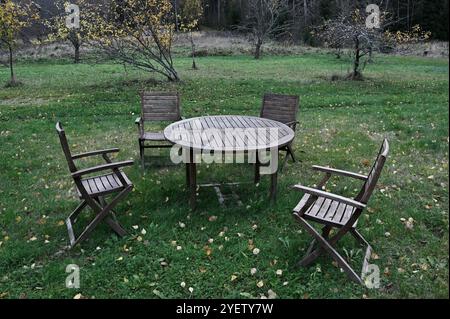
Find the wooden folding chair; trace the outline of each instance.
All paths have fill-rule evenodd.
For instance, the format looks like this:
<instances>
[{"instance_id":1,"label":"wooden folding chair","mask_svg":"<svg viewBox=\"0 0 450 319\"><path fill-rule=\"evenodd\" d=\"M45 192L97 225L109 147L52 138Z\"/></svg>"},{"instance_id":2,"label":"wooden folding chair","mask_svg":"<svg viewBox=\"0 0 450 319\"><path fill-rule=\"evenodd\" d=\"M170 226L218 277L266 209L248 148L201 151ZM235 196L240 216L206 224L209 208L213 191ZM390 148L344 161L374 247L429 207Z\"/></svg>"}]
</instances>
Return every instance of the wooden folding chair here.
<instances>
[{"instance_id":1,"label":"wooden folding chair","mask_svg":"<svg viewBox=\"0 0 450 319\"><path fill-rule=\"evenodd\" d=\"M107 154L119 152L118 148L107 149L72 155L65 134L66 133L58 121L56 128L60 141L65 156L81 202L66 220L70 243L71 248L88 238L93 230L101 221L105 221L119 236L124 236L126 232L117 221L113 208L132 190L133 185L125 174L121 170L122 167L133 165L133 161L125 161L113 163ZM78 216L87 205L94 211L95 216L78 237L75 236L72 225L76 222ZM76 160L101 154L106 163L101 165L84 169L77 169L74 159ZM90 175L102 171L110 171L110 173L94 176ZM105 196L116 194L107 204Z\"/></svg>"},{"instance_id":2,"label":"wooden folding chair","mask_svg":"<svg viewBox=\"0 0 450 319\"><path fill-rule=\"evenodd\" d=\"M362 213L371 196L379 178L387 157L389 150L389 144L385 138L376 160L367 176L355 173L319 166L313 166L314 170L320 171L326 174L319 184L317 188L311 188L298 185L292 186L296 189L305 193L305 194L293 211L294 218L315 238L310 245L304 258L299 262L299 266L308 266L326 251L349 276L353 280L362 284L364 275L367 271L372 250L370 245L356 229L358 219ZM335 247L338 241L349 232L352 234L360 244L367 247L364 258L361 277L352 269L348 263L337 251ZM323 191L322 189L333 174L352 178L360 180L364 182L360 191L354 199L344 197ZM312 226L307 221L312 221L323 225L321 234ZM333 228L337 229L336 233L330 237L330 233Z\"/></svg>"},{"instance_id":3,"label":"wooden folding chair","mask_svg":"<svg viewBox=\"0 0 450 319\"><path fill-rule=\"evenodd\" d=\"M180 107L180 97L178 93L156 92L145 92L141 92L141 115L134 121L138 125L140 157L142 168L145 168L144 151L147 148L168 148L174 146L170 143L164 143L166 140L162 131L150 132L145 130L145 122L175 122L182 119Z\"/></svg>"},{"instance_id":4,"label":"wooden folding chair","mask_svg":"<svg viewBox=\"0 0 450 319\"><path fill-rule=\"evenodd\" d=\"M263 101L260 113L260 117L275 120L285 124L292 128L295 133L296 128L299 123L297 120L297 114L299 107L299 96L271 94L266 93L263 98ZM286 152L285 158L281 166L280 171L282 170L290 155L294 163L296 161L292 147L292 142L287 145L279 149Z\"/></svg>"}]
</instances>

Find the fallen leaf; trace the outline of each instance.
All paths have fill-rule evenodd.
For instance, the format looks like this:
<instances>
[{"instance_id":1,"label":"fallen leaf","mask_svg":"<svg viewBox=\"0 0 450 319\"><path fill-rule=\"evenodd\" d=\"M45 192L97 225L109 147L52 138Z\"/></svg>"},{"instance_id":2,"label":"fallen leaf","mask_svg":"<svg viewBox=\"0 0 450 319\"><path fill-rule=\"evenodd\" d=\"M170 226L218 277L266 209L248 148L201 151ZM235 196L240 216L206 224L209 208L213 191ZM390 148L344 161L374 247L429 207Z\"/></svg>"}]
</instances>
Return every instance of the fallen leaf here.
<instances>
[{"instance_id":1,"label":"fallen leaf","mask_svg":"<svg viewBox=\"0 0 450 319\"><path fill-rule=\"evenodd\" d=\"M155 289L152 291L153 293L154 294L160 298L163 299L165 298L163 294L157 290Z\"/></svg>"},{"instance_id":2,"label":"fallen leaf","mask_svg":"<svg viewBox=\"0 0 450 319\"><path fill-rule=\"evenodd\" d=\"M364 159L363 161L362 159L362 164L366 167L370 166L371 163L370 162L368 159Z\"/></svg>"},{"instance_id":3,"label":"fallen leaf","mask_svg":"<svg viewBox=\"0 0 450 319\"><path fill-rule=\"evenodd\" d=\"M371 255L371 259L376 260L380 259L379 258L379 257L376 253L372 253Z\"/></svg>"},{"instance_id":4,"label":"fallen leaf","mask_svg":"<svg viewBox=\"0 0 450 319\"><path fill-rule=\"evenodd\" d=\"M410 217L405 223L405 227L410 230L412 230L414 226L414 222L415 222L413 218Z\"/></svg>"},{"instance_id":5,"label":"fallen leaf","mask_svg":"<svg viewBox=\"0 0 450 319\"><path fill-rule=\"evenodd\" d=\"M270 290L272 289L268 290L268 299L275 299L277 298L277 294L272 290Z\"/></svg>"},{"instance_id":6,"label":"fallen leaf","mask_svg":"<svg viewBox=\"0 0 450 319\"><path fill-rule=\"evenodd\" d=\"M210 256L212 254L212 250L209 246L205 246L204 249L207 256Z\"/></svg>"}]
</instances>

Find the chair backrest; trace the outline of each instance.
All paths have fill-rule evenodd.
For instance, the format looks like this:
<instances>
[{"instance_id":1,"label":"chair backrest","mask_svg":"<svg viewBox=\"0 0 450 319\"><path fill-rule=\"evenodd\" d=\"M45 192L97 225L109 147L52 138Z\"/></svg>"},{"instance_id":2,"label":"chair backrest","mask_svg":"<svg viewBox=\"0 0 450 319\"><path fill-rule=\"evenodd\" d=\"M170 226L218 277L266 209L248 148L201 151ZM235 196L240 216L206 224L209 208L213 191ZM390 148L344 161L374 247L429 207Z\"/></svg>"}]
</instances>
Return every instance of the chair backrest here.
<instances>
[{"instance_id":1,"label":"chair backrest","mask_svg":"<svg viewBox=\"0 0 450 319\"><path fill-rule=\"evenodd\" d=\"M56 122L56 128L64 154L66 158L70 172L74 172L77 170L73 160L71 152L67 140L64 129L63 128L60 122Z\"/></svg>"},{"instance_id":2,"label":"chair backrest","mask_svg":"<svg viewBox=\"0 0 450 319\"><path fill-rule=\"evenodd\" d=\"M371 169L367 179L362 188L360 192L356 198L359 201L363 203L367 203L371 196L383 169L387 156L389 152L389 144L387 139L384 139L381 147L377 157Z\"/></svg>"},{"instance_id":3,"label":"chair backrest","mask_svg":"<svg viewBox=\"0 0 450 319\"><path fill-rule=\"evenodd\" d=\"M297 96L286 95L270 94L265 94L263 98L263 102L260 114L260 117L266 118L278 121L283 123L287 123L291 122L296 121L298 109L299 109L299 97Z\"/></svg>"},{"instance_id":4,"label":"chair backrest","mask_svg":"<svg viewBox=\"0 0 450 319\"><path fill-rule=\"evenodd\" d=\"M181 119L180 102L180 98L178 93L164 92L148 92L144 91L140 93L141 97L141 117L143 121L177 121Z\"/></svg>"}]
</instances>

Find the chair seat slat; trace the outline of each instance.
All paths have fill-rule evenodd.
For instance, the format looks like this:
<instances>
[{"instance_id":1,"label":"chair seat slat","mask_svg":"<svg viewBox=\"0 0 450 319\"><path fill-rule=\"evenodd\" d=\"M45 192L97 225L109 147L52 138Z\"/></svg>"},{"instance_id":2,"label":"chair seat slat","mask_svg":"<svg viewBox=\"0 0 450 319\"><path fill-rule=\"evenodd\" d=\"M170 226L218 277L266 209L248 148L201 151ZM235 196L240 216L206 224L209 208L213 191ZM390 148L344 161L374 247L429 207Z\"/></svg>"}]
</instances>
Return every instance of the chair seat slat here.
<instances>
[{"instance_id":1,"label":"chair seat slat","mask_svg":"<svg viewBox=\"0 0 450 319\"><path fill-rule=\"evenodd\" d=\"M327 213L332 202L332 200L330 199L326 199L323 204L316 216L319 218L324 218Z\"/></svg>"}]
</instances>

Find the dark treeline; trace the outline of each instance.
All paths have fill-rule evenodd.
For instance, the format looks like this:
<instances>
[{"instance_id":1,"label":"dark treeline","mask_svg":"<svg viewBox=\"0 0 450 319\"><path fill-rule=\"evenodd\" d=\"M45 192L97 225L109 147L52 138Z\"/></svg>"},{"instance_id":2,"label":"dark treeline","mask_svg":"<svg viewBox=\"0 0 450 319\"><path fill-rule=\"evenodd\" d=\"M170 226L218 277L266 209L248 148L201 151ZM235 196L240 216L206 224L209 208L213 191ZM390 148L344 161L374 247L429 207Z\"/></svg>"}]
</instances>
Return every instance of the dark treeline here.
<instances>
[{"instance_id":1,"label":"dark treeline","mask_svg":"<svg viewBox=\"0 0 450 319\"><path fill-rule=\"evenodd\" d=\"M293 23L289 34L292 40L297 41L311 42L310 32L311 28L343 12L348 12L356 8L364 8L369 4L373 3L379 5L381 10L388 11L393 19L396 23L392 25L392 29L397 30L407 30L418 24L425 30L431 32L434 39L444 40L448 40L448 26L449 22L448 18L449 4L449 0L289 0L289 7L286 14L286 19L291 19ZM248 0L204 0L204 5L205 11L203 24L208 27L226 30L231 29L235 26L244 22L247 14L247 6ZM180 6L184 0L171 0Z\"/></svg>"},{"instance_id":2,"label":"dark treeline","mask_svg":"<svg viewBox=\"0 0 450 319\"><path fill-rule=\"evenodd\" d=\"M430 31L433 39L444 40L449 40L449 21L448 17L449 9L449 0L288 0L288 7L285 14L285 19L292 22L287 34L288 39L297 42L304 42L312 44L313 40L310 32L313 27L320 25L323 21L334 17L341 13L347 13L356 8L364 9L369 4L373 3L379 5L381 10L388 11L395 22L390 29L405 31L418 24L426 31ZM221 30L233 30L237 26L244 23L248 14L248 0L202 0L204 9L201 24L206 27ZM44 17L48 16L54 9L54 0L33 0L42 7ZM186 0L171 0L175 12L179 13ZM108 0L92 0L95 1L104 2Z\"/></svg>"}]
</instances>

